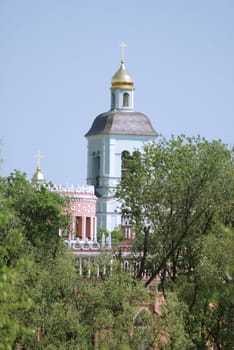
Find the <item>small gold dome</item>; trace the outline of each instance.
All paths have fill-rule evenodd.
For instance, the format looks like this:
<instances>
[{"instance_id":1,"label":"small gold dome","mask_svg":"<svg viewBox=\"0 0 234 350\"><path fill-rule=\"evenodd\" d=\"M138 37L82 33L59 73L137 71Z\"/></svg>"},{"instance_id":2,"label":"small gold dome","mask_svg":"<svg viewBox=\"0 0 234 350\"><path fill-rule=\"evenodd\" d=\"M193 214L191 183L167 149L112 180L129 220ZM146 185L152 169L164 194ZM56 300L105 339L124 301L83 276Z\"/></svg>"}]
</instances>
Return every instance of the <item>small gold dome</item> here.
<instances>
[{"instance_id":1,"label":"small gold dome","mask_svg":"<svg viewBox=\"0 0 234 350\"><path fill-rule=\"evenodd\" d=\"M121 64L121 65L119 69L114 75L112 78L112 80L111 84L113 89L134 89L134 83L130 75L126 70L125 67L124 60L122 57Z\"/></svg>"},{"instance_id":2,"label":"small gold dome","mask_svg":"<svg viewBox=\"0 0 234 350\"><path fill-rule=\"evenodd\" d=\"M36 172L34 174L32 178L32 182L35 183L44 183L45 181L45 179L43 173L42 174L40 166L37 166Z\"/></svg>"}]
</instances>

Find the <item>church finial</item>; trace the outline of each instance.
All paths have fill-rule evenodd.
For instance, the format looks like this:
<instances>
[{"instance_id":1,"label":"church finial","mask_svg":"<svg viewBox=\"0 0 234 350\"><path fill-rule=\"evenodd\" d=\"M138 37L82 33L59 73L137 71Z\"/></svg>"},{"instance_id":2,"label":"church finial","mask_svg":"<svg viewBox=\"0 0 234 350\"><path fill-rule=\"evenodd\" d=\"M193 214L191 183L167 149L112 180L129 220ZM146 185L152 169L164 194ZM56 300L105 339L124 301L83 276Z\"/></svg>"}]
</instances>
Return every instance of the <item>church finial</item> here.
<instances>
[{"instance_id":1,"label":"church finial","mask_svg":"<svg viewBox=\"0 0 234 350\"><path fill-rule=\"evenodd\" d=\"M124 51L127 46L127 44L123 42L121 42L120 46L122 50L121 61L123 64L124 62Z\"/></svg>"},{"instance_id":2,"label":"church finial","mask_svg":"<svg viewBox=\"0 0 234 350\"><path fill-rule=\"evenodd\" d=\"M40 168L40 162L43 157L44 157L41 153L39 149L38 152L38 153L33 156L33 157L37 159L37 168Z\"/></svg>"},{"instance_id":3,"label":"church finial","mask_svg":"<svg viewBox=\"0 0 234 350\"><path fill-rule=\"evenodd\" d=\"M125 55L125 49L127 46L128 45L124 42L121 42L120 46L122 50L121 60L121 64L120 67L113 77L112 76L111 88L115 90L118 89L126 89L133 90L134 88L134 83L130 75L127 71L125 67L125 58L124 53ZM111 103L112 109L115 104L112 100L112 102ZM122 98L121 96L121 99L117 99L120 101Z\"/></svg>"}]
</instances>

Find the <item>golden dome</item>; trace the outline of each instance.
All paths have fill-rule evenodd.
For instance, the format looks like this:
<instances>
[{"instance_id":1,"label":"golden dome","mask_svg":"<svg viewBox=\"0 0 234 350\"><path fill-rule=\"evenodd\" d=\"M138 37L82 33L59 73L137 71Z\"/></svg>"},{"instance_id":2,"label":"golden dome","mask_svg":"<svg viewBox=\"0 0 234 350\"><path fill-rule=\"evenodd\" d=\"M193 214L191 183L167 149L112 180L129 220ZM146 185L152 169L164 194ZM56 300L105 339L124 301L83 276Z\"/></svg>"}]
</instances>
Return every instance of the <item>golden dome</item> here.
<instances>
[{"instance_id":1,"label":"golden dome","mask_svg":"<svg viewBox=\"0 0 234 350\"><path fill-rule=\"evenodd\" d=\"M122 57L121 61L121 65L119 69L114 75L112 78L112 80L111 85L113 89L134 89L134 83L129 73L126 71L125 66L124 60Z\"/></svg>"},{"instance_id":2,"label":"golden dome","mask_svg":"<svg viewBox=\"0 0 234 350\"><path fill-rule=\"evenodd\" d=\"M40 166L37 166L36 172L34 174L32 178L32 182L35 183L44 183L45 181L45 179L43 173L42 174Z\"/></svg>"}]
</instances>

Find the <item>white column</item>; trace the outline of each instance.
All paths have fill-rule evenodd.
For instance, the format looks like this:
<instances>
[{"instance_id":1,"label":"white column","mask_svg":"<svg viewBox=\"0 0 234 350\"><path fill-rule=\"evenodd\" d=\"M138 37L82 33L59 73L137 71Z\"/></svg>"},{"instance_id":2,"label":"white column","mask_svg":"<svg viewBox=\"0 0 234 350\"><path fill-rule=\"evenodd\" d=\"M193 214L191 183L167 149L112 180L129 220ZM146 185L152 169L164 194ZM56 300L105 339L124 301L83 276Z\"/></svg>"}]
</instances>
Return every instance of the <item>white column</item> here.
<instances>
[{"instance_id":1,"label":"white column","mask_svg":"<svg viewBox=\"0 0 234 350\"><path fill-rule=\"evenodd\" d=\"M110 275L112 275L112 269L113 259L111 259L110 262Z\"/></svg>"},{"instance_id":2,"label":"white column","mask_svg":"<svg viewBox=\"0 0 234 350\"><path fill-rule=\"evenodd\" d=\"M82 257L79 257L79 271L80 269L79 273L80 271L80 275L81 277L83 273L82 270Z\"/></svg>"},{"instance_id":3,"label":"white column","mask_svg":"<svg viewBox=\"0 0 234 350\"><path fill-rule=\"evenodd\" d=\"M88 277L92 276L91 275L91 260L89 256L88 258Z\"/></svg>"}]
</instances>

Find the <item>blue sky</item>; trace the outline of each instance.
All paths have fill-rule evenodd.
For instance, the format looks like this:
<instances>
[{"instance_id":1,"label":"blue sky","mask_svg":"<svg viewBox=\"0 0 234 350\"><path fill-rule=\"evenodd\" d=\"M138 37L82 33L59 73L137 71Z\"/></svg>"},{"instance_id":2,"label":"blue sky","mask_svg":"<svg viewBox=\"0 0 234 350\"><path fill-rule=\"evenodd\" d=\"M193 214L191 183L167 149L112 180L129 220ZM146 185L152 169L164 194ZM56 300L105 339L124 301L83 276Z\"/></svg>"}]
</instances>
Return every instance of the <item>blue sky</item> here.
<instances>
[{"instance_id":1,"label":"blue sky","mask_svg":"<svg viewBox=\"0 0 234 350\"><path fill-rule=\"evenodd\" d=\"M37 0L0 0L0 123L1 155L2 161L0 175L6 176L15 169L26 172L30 180L36 168L36 160L32 157L39 149L44 156L41 163L45 178L59 184L86 184L86 160L87 142L84 136L96 116L110 108L110 85L112 77L119 67L121 56L120 42L125 41L128 45L125 54L126 67L135 81L135 110L145 113L150 119L155 129L164 136L183 134L190 136L202 135L209 140L219 139L228 144L234 144L234 0L160 0L124 0L113 1L107 0Z\"/></svg>"}]
</instances>

